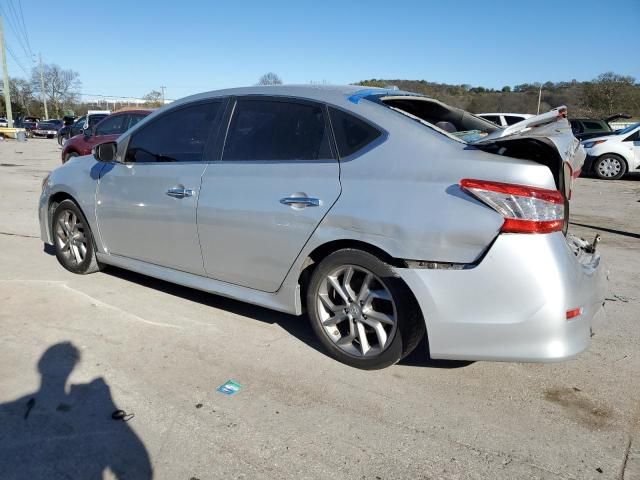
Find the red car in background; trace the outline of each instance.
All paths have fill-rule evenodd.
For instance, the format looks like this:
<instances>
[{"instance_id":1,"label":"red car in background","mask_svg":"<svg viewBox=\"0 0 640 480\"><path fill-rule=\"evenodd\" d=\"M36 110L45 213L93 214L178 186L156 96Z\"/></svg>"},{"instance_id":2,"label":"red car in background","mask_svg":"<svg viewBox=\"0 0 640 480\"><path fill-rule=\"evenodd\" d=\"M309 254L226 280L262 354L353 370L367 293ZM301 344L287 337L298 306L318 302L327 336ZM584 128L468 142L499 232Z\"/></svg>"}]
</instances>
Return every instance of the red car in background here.
<instances>
[{"instance_id":1,"label":"red car in background","mask_svg":"<svg viewBox=\"0 0 640 480\"><path fill-rule=\"evenodd\" d=\"M102 120L89 131L75 136L69 139L64 145L62 152L62 163L66 162L73 157L91 154L91 150L96 145L102 143L116 140L119 136L144 118L152 112L152 110L127 110L110 115Z\"/></svg>"}]
</instances>

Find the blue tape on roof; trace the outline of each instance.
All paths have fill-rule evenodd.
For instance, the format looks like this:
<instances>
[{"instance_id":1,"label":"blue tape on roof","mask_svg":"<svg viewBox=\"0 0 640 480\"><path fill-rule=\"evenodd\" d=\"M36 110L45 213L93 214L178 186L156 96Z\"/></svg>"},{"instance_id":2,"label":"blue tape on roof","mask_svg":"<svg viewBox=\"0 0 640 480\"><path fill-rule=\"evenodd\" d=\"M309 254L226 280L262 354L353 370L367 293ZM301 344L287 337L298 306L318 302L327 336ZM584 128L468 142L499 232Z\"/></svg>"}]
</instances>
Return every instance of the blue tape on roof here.
<instances>
[{"instance_id":1,"label":"blue tape on roof","mask_svg":"<svg viewBox=\"0 0 640 480\"><path fill-rule=\"evenodd\" d=\"M355 104L359 103L361 99L371 95L378 94L387 94L388 91L377 88L375 89L366 89L360 90L348 97L348 100Z\"/></svg>"},{"instance_id":2,"label":"blue tape on roof","mask_svg":"<svg viewBox=\"0 0 640 480\"><path fill-rule=\"evenodd\" d=\"M365 98L372 95L378 95L382 96L387 95L417 96L421 96L421 95L413 93L396 90L385 89L377 88L371 88L369 89L365 89L359 90L353 94L348 97L348 100L355 104L359 103L361 99Z\"/></svg>"}]
</instances>

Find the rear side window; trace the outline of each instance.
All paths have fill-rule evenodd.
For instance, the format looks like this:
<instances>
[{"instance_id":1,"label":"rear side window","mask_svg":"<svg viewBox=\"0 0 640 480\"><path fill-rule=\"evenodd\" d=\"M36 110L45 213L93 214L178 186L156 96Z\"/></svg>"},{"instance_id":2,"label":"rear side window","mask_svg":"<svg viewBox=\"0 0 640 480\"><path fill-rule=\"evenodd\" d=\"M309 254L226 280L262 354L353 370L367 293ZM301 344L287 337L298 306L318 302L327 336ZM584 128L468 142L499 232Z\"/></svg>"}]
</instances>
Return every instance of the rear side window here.
<instances>
[{"instance_id":1,"label":"rear side window","mask_svg":"<svg viewBox=\"0 0 640 480\"><path fill-rule=\"evenodd\" d=\"M223 160L312 160L333 158L329 144L329 138L324 117L323 110L320 105L271 100L239 99L236 104L224 147Z\"/></svg>"},{"instance_id":2,"label":"rear side window","mask_svg":"<svg viewBox=\"0 0 640 480\"><path fill-rule=\"evenodd\" d=\"M90 127L100 122L108 116L106 115L92 115L90 116L89 117L88 124Z\"/></svg>"},{"instance_id":3,"label":"rear side window","mask_svg":"<svg viewBox=\"0 0 640 480\"><path fill-rule=\"evenodd\" d=\"M370 124L352 115L340 110L333 108L329 108L330 116L339 154L341 158L347 157L362 149L381 136L381 132Z\"/></svg>"},{"instance_id":4,"label":"rear side window","mask_svg":"<svg viewBox=\"0 0 640 480\"><path fill-rule=\"evenodd\" d=\"M524 120L524 118L517 116L511 116L505 115L504 117L507 124L508 125L513 125L520 122Z\"/></svg>"},{"instance_id":5,"label":"rear side window","mask_svg":"<svg viewBox=\"0 0 640 480\"><path fill-rule=\"evenodd\" d=\"M585 121L583 123L584 127L588 130L607 130L607 129L604 125L597 122Z\"/></svg>"},{"instance_id":6,"label":"rear side window","mask_svg":"<svg viewBox=\"0 0 640 480\"><path fill-rule=\"evenodd\" d=\"M159 117L132 135L127 151L126 162L185 162L202 161L203 152L210 133L219 123L219 118L221 111L221 102L210 102L192 105L172 111Z\"/></svg>"}]
</instances>

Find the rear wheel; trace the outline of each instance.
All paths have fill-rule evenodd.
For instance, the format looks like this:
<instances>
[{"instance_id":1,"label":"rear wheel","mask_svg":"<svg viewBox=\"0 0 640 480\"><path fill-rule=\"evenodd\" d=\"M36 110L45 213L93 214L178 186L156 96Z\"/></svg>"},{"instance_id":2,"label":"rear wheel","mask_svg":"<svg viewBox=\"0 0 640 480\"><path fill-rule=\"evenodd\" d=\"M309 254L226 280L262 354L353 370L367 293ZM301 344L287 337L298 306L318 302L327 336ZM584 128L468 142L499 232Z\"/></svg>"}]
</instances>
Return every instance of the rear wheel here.
<instances>
[{"instance_id":1,"label":"rear wheel","mask_svg":"<svg viewBox=\"0 0 640 480\"><path fill-rule=\"evenodd\" d=\"M62 266L73 273L82 274L92 273L100 270L100 266L95 255L95 248L91 230L83 214L74 202L70 200L65 200L56 207L52 217L52 228L56 257Z\"/></svg>"},{"instance_id":2,"label":"rear wheel","mask_svg":"<svg viewBox=\"0 0 640 480\"><path fill-rule=\"evenodd\" d=\"M342 249L326 257L314 270L307 294L307 308L313 329L330 356L345 364L362 369L379 369L394 364L413 350L424 335L425 327L418 305L408 288L386 263L369 253L354 249Z\"/></svg>"},{"instance_id":3,"label":"rear wheel","mask_svg":"<svg viewBox=\"0 0 640 480\"><path fill-rule=\"evenodd\" d=\"M614 154L605 154L596 159L593 170L598 178L608 180L616 180L621 178L626 172L626 163L622 157Z\"/></svg>"}]
</instances>

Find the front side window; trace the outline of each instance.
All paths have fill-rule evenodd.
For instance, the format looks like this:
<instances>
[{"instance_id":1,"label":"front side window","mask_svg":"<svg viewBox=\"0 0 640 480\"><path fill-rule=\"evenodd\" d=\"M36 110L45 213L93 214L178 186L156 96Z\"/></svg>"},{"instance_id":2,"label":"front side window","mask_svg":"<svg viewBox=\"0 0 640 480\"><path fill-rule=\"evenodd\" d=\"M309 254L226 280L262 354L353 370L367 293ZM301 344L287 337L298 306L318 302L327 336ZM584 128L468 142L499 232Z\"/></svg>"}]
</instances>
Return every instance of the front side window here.
<instances>
[{"instance_id":1,"label":"front side window","mask_svg":"<svg viewBox=\"0 0 640 480\"><path fill-rule=\"evenodd\" d=\"M322 108L319 105L271 100L239 99L236 104L224 147L223 160L312 160L333 158L331 151Z\"/></svg>"},{"instance_id":2,"label":"front side window","mask_svg":"<svg viewBox=\"0 0 640 480\"><path fill-rule=\"evenodd\" d=\"M341 110L329 108L331 122L335 137L339 154L341 158L351 155L365 147L378 138L382 134L379 130L362 120Z\"/></svg>"},{"instance_id":3,"label":"front side window","mask_svg":"<svg viewBox=\"0 0 640 480\"><path fill-rule=\"evenodd\" d=\"M483 118L490 121L495 124L501 126L501 120L499 116L491 115L483 115L482 118Z\"/></svg>"},{"instance_id":4,"label":"front side window","mask_svg":"<svg viewBox=\"0 0 640 480\"><path fill-rule=\"evenodd\" d=\"M116 115L105 119L96 126L95 135L99 136L104 135L109 135L120 134L124 132L126 128L127 119L127 115Z\"/></svg>"},{"instance_id":5,"label":"front side window","mask_svg":"<svg viewBox=\"0 0 640 480\"><path fill-rule=\"evenodd\" d=\"M125 161L130 162L186 162L201 161L210 132L218 125L221 108L221 102L206 102L192 105L174 110L161 116L138 131L132 136L128 146Z\"/></svg>"}]
</instances>

